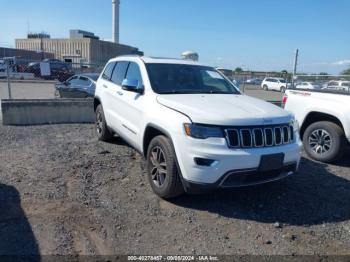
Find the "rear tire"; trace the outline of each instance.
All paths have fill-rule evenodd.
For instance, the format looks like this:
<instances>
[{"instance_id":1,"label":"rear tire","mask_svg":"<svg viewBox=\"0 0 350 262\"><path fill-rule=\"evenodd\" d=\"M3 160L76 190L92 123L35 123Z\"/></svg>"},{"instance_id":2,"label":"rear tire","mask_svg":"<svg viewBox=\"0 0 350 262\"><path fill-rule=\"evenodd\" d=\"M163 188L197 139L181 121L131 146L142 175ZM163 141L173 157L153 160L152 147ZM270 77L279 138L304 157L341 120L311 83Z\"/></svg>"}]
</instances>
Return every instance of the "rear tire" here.
<instances>
[{"instance_id":1,"label":"rear tire","mask_svg":"<svg viewBox=\"0 0 350 262\"><path fill-rule=\"evenodd\" d=\"M303 136L303 140L304 148L308 155L312 158L318 161L329 163L337 160L343 156L344 151L346 143L347 145L344 132L341 127L334 123L326 121L312 123L305 131Z\"/></svg>"},{"instance_id":2,"label":"rear tire","mask_svg":"<svg viewBox=\"0 0 350 262\"><path fill-rule=\"evenodd\" d=\"M183 194L184 190L177 165L175 152L171 142L167 137L161 135L156 137L151 141L147 151L147 167L149 182L154 192L160 197L166 199L174 198Z\"/></svg>"},{"instance_id":3,"label":"rear tire","mask_svg":"<svg viewBox=\"0 0 350 262\"><path fill-rule=\"evenodd\" d=\"M113 137L112 133L109 130L106 122L102 105L101 104L97 106L95 113L95 123L96 131L98 138L99 141L108 141L112 139Z\"/></svg>"}]
</instances>

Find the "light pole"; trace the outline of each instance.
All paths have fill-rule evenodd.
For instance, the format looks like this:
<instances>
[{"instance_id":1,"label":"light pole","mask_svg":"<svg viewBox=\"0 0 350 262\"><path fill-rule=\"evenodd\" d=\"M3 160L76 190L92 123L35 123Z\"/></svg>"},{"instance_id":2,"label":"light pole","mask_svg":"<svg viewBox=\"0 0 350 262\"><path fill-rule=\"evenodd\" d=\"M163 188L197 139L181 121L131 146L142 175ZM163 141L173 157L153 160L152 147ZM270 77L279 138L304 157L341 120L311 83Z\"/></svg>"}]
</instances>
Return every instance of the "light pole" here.
<instances>
[{"instance_id":1,"label":"light pole","mask_svg":"<svg viewBox=\"0 0 350 262\"><path fill-rule=\"evenodd\" d=\"M292 79L292 88L294 88L295 77L297 72L298 57L299 55L299 49L296 49L294 60L293 76Z\"/></svg>"}]
</instances>

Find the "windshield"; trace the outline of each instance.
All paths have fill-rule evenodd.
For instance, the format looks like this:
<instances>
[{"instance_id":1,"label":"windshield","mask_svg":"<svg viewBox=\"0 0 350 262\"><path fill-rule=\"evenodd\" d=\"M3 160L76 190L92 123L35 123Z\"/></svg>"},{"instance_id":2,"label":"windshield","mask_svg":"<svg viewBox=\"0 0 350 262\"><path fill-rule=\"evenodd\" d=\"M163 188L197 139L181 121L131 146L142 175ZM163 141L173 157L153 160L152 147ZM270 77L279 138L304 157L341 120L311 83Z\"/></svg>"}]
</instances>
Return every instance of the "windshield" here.
<instances>
[{"instance_id":1,"label":"windshield","mask_svg":"<svg viewBox=\"0 0 350 262\"><path fill-rule=\"evenodd\" d=\"M153 91L159 94L240 94L232 83L228 81L212 67L208 67L195 65L171 64L153 64L151 63L146 65Z\"/></svg>"},{"instance_id":2,"label":"windshield","mask_svg":"<svg viewBox=\"0 0 350 262\"><path fill-rule=\"evenodd\" d=\"M286 83L286 80L282 79L279 79L280 83Z\"/></svg>"}]
</instances>

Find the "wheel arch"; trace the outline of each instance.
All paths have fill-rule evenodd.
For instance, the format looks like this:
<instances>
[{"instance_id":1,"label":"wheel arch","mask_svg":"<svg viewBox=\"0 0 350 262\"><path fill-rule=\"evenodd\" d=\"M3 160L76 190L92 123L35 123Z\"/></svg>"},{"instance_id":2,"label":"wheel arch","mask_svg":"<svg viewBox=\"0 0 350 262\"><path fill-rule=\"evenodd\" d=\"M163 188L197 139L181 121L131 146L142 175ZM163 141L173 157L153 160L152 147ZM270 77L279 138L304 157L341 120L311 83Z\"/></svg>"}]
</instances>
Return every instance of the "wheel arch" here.
<instances>
[{"instance_id":1,"label":"wheel arch","mask_svg":"<svg viewBox=\"0 0 350 262\"><path fill-rule=\"evenodd\" d=\"M173 143L171 136L168 131L167 131L163 128L153 124L148 124L145 129L144 135L143 135L142 154L144 157L148 157L147 156L148 147L153 138L157 136L162 135L170 139L171 143Z\"/></svg>"},{"instance_id":2,"label":"wheel arch","mask_svg":"<svg viewBox=\"0 0 350 262\"><path fill-rule=\"evenodd\" d=\"M102 104L99 98L98 97L94 97L94 112L96 112L96 109L98 105Z\"/></svg>"},{"instance_id":3,"label":"wheel arch","mask_svg":"<svg viewBox=\"0 0 350 262\"><path fill-rule=\"evenodd\" d=\"M338 117L326 113L314 111L312 112L311 112L306 116L300 129L300 135L302 140L304 134L306 130L311 124L322 121L328 121L336 124L341 127L341 128L345 133L344 127L342 123L339 119Z\"/></svg>"}]
</instances>

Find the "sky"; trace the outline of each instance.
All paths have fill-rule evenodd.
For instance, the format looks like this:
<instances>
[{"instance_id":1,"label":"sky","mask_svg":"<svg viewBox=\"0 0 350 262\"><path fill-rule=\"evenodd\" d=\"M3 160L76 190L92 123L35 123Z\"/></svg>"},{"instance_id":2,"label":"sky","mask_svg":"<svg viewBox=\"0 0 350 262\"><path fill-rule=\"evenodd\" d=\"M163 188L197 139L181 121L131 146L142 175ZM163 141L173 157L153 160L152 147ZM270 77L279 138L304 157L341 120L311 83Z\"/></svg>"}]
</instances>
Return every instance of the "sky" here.
<instances>
[{"instance_id":1,"label":"sky","mask_svg":"<svg viewBox=\"0 0 350 262\"><path fill-rule=\"evenodd\" d=\"M246 70L276 71L285 70L292 71L295 48L300 50L298 71L308 73L328 72L336 75L350 66L350 0L154 0L121 0L120 27L120 42L137 47L147 55L152 56L179 57L183 51L190 50L198 52L202 63L227 68L241 67ZM79 29L91 31L105 40L111 40L111 0L1 0L0 33L0 46L14 47L16 38L25 38L28 31L37 32L44 31L50 33L52 38L66 38L69 34L69 29Z\"/></svg>"}]
</instances>

